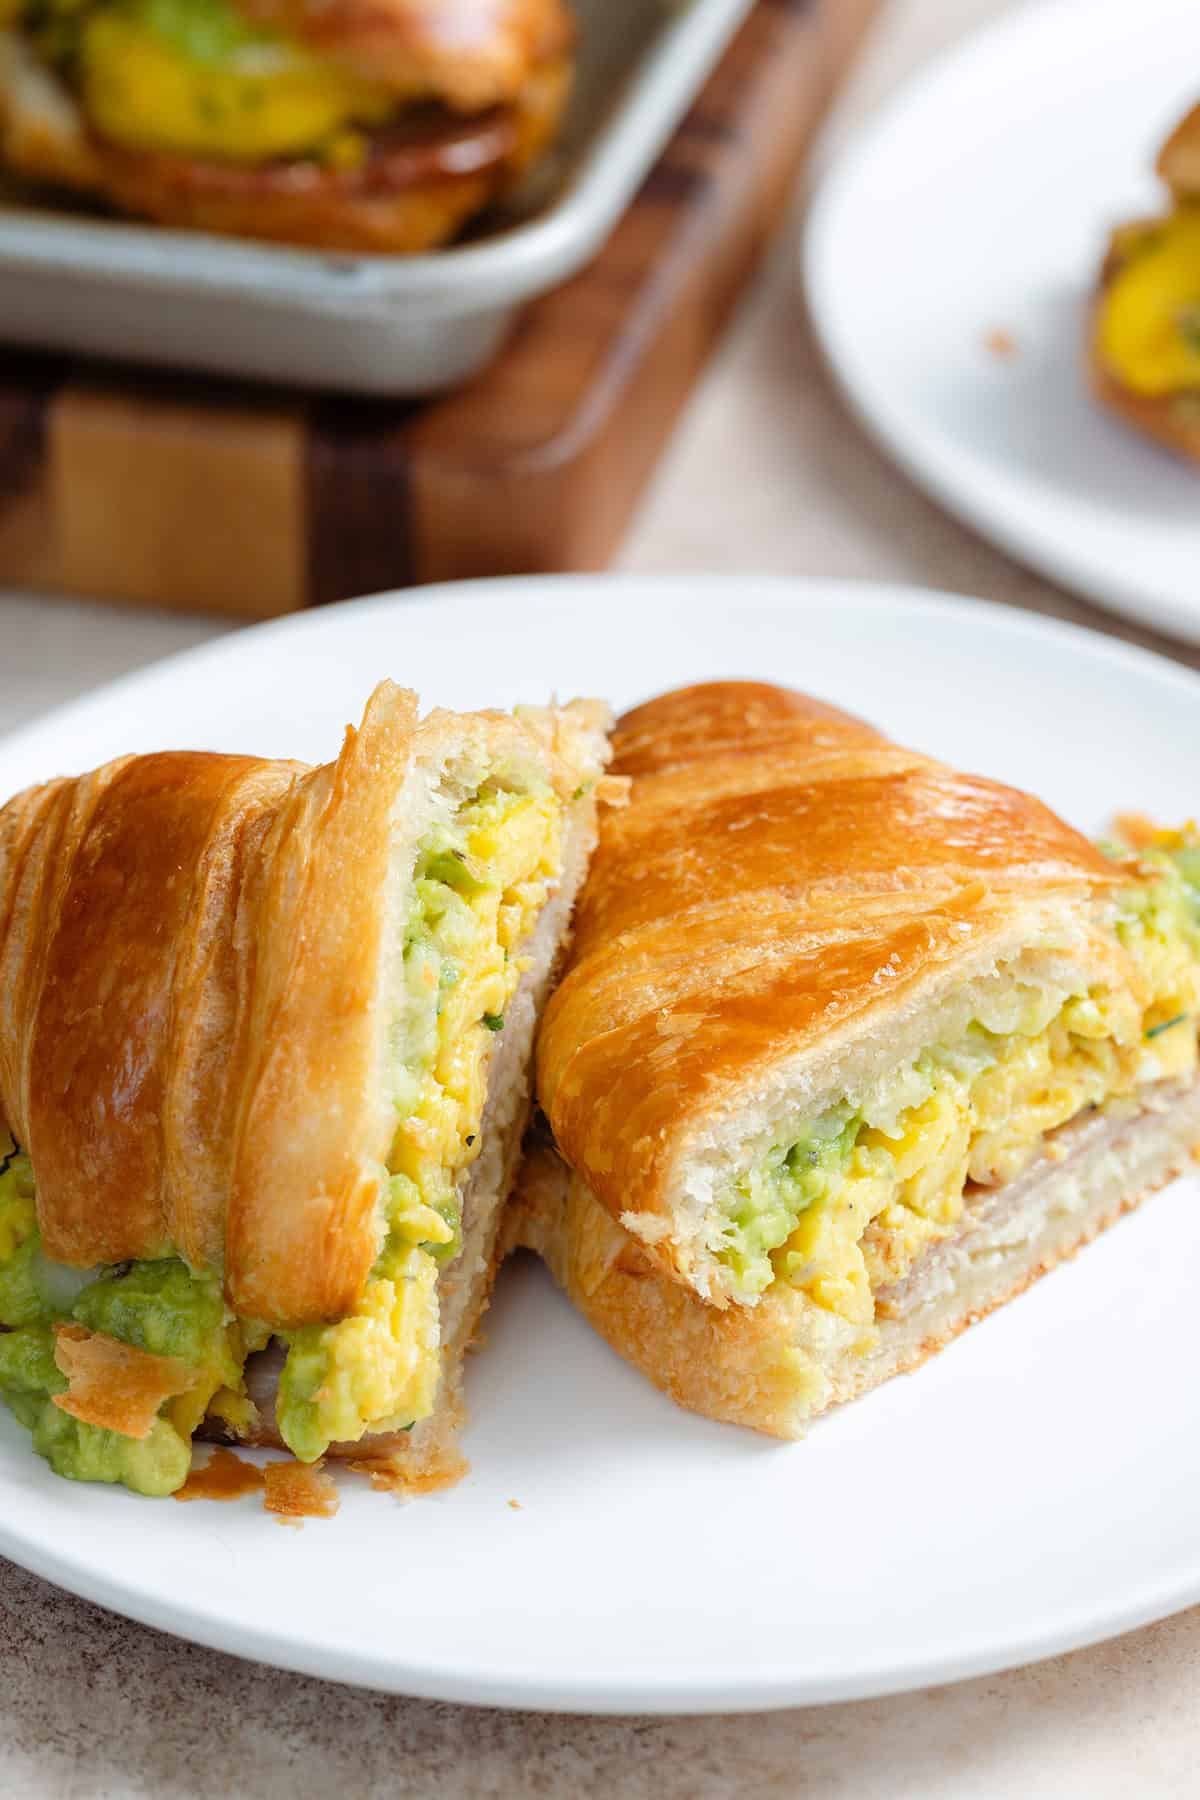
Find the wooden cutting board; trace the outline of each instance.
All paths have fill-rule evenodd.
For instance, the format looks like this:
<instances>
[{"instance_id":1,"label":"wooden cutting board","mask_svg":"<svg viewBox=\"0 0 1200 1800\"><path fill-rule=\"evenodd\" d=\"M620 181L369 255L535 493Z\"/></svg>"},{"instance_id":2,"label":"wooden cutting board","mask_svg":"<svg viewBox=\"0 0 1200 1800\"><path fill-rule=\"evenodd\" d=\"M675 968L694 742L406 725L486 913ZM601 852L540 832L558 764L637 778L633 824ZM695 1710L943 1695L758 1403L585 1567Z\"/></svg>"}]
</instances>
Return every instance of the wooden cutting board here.
<instances>
[{"instance_id":1,"label":"wooden cutting board","mask_svg":"<svg viewBox=\"0 0 1200 1800\"><path fill-rule=\"evenodd\" d=\"M215 380L81 363L77 359L0 350L0 584L259 617L383 588L457 577L602 567L611 556L693 385L786 200L812 135L881 0L760 0L601 253L581 275L528 308L493 366L457 394L419 403L288 395Z\"/></svg>"}]
</instances>

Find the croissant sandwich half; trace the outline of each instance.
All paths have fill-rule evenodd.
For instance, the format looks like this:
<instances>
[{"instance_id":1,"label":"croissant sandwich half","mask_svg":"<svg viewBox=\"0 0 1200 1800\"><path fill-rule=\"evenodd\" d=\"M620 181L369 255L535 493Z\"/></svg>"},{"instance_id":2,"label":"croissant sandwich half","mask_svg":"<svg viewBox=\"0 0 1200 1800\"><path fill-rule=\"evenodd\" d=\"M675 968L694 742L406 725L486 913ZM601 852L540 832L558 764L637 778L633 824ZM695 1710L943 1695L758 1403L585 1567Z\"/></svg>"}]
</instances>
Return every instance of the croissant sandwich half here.
<instances>
[{"instance_id":1,"label":"croissant sandwich half","mask_svg":"<svg viewBox=\"0 0 1200 1800\"><path fill-rule=\"evenodd\" d=\"M185 1481L193 1434L284 1446L306 1464L330 1453L358 1458L382 1481L427 1483L455 1473L461 1361L490 1290L498 1225L527 1115L531 1043L593 842L606 719L599 705L417 718L415 696L384 683L335 762L316 768L243 756L173 753L130 757L20 794L0 812L0 1318L0 1392L58 1473L164 1494Z\"/></svg>"},{"instance_id":2,"label":"croissant sandwich half","mask_svg":"<svg viewBox=\"0 0 1200 1800\"><path fill-rule=\"evenodd\" d=\"M1139 855L1098 850L1031 797L895 746L873 729L820 702L767 685L722 683L668 695L632 711L617 726L613 770L633 779L628 808L608 814L578 913L571 959L539 1034L537 1090L552 1139L529 1156L512 1236L542 1254L577 1305L618 1350L684 1406L788 1438L816 1414L912 1366L1083 1244L1181 1167L1200 1137L1197 1020L1200 997L1200 848L1175 836Z\"/></svg>"},{"instance_id":3,"label":"croissant sandwich half","mask_svg":"<svg viewBox=\"0 0 1200 1800\"><path fill-rule=\"evenodd\" d=\"M1200 462L1200 109L1198 105L1178 124L1161 151L1156 169L1171 194L1171 207L1161 215L1123 225L1113 234L1101 277L1090 328L1089 361L1093 386L1101 402L1136 428L1186 457Z\"/></svg>"},{"instance_id":4,"label":"croissant sandwich half","mask_svg":"<svg viewBox=\"0 0 1200 1800\"><path fill-rule=\"evenodd\" d=\"M169 225L362 253L422 251L442 243L513 182L546 147L558 128L571 84L575 27L562 0L174 0L0 0L0 162L24 178L91 195L121 211Z\"/></svg>"}]
</instances>

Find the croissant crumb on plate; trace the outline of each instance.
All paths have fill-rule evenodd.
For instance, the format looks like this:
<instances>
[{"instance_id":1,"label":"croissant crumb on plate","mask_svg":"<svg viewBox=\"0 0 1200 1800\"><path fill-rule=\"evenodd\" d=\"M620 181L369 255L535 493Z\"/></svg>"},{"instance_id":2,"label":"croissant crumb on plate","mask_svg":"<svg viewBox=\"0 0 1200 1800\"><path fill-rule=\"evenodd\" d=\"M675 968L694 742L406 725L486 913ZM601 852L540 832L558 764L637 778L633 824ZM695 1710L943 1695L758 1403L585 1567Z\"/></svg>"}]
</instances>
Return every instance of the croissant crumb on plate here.
<instances>
[{"instance_id":1,"label":"croissant crumb on plate","mask_svg":"<svg viewBox=\"0 0 1200 1800\"><path fill-rule=\"evenodd\" d=\"M436 247L518 179L554 138L571 88L574 27L561 0L295 0L0 0L0 162L27 180L86 193L116 209L168 225L347 251L414 252Z\"/></svg>"},{"instance_id":2,"label":"croissant crumb on plate","mask_svg":"<svg viewBox=\"0 0 1200 1800\"><path fill-rule=\"evenodd\" d=\"M1114 232L1100 278L1089 327L1088 359L1093 388L1102 403L1142 431L1188 459L1200 461L1200 109L1199 105L1178 124L1160 153L1156 169L1172 195L1169 212L1121 226Z\"/></svg>"},{"instance_id":3,"label":"croissant crumb on plate","mask_svg":"<svg viewBox=\"0 0 1200 1800\"><path fill-rule=\"evenodd\" d=\"M414 695L383 683L335 762L315 768L252 757L175 752L127 757L17 795L0 814L0 1394L57 1473L158 1494L178 1490L188 1474L193 1436L285 1447L307 1465L327 1455L356 1459L382 1485L427 1487L463 1471L455 1445L462 1360L491 1288L498 1226L528 1113L532 1040L592 846L606 753L604 708L596 704L418 718Z\"/></svg>"},{"instance_id":4,"label":"croissant crumb on plate","mask_svg":"<svg viewBox=\"0 0 1200 1800\"><path fill-rule=\"evenodd\" d=\"M613 773L631 778L629 805L604 817L564 976L542 1020L536 1088L548 1131L531 1146L506 1229L512 1242L540 1252L579 1309L617 1349L684 1407L789 1438L815 1415L912 1366L1072 1252L1183 1166L1200 1136L1197 1017L1200 1006L1200 837L1135 824L1137 849L1096 848L1032 797L895 746L868 725L802 694L754 683L717 683L667 695L628 713L615 730Z\"/></svg>"}]
</instances>

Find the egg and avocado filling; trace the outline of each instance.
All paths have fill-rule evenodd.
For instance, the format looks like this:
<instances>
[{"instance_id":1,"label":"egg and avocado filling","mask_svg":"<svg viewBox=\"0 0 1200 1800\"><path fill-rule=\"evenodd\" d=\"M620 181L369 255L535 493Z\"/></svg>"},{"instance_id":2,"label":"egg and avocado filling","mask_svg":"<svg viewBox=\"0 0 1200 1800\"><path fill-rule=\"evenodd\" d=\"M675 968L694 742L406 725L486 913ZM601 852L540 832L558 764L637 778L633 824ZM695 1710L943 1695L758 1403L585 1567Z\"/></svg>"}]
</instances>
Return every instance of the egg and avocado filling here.
<instances>
[{"instance_id":1,"label":"egg and avocado filling","mask_svg":"<svg viewBox=\"0 0 1200 1800\"><path fill-rule=\"evenodd\" d=\"M548 784L517 791L487 782L453 817L432 829L420 843L404 935L401 990L393 1034L396 1134L390 1154L379 1256L356 1308L345 1320L282 1333L288 1352L277 1396L277 1421L285 1443L303 1461L319 1458L333 1441L354 1441L370 1431L405 1429L433 1410L440 1365L438 1274L461 1248L461 1185L479 1151L490 1055L527 962L521 953L560 870L563 811ZM225 1306L220 1279L172 1257L83 1272L53 1263L40 1248L31 1160L0 1137L0 1394L56 1473L77 1480L120 1483L143 1495L167 1495L181 1486L188 1472L192 1436L207 1415L239 1431L255 1417L243 1380L246 1359L277 1335L265 1324L238 1318ZM54 1325L66 1320L188 1366L197 1376L186 1392L164 1403L148 1438L139 1440L77 1420L52 1402L69 1385L54 1358Z\"/></svg>"},{"instance_id":2,"label":"egg and avocado filling","mask_svg":"<svg viewBox=\"0 0 1200 1800\"><path fill-rule=\"evenodd\" d=\"M878 1085L865 1101L839 1103L799 1126L732 1182L722 1197L723 1227L717 1254L739 1297L753 1300L776 1281L789 1282L827 1310L855 1323L871 1324L877 1291L904 1277L927 1246L950 1234L961 1216L968 1183L999 1186L1015 1178L1039 1153L1046 1135L1085 1111L1127 1098L1146 1084L1188 1075L1197 1067L1197 1020L1200 1015L1200 848L1152 849L1144 859L1158 864L1162 879L1123 895L1114 927L1131 968L1128 987L1077 993L1039 989L1015 981L996 996L956 1042L929 1047Z\"/></svg>"},{"instance_id":3,"label":"egg and avocado filling","mask_svg":"<svg viewBox=\"0 0 1200 1800\"><path fill-rule=\"evenodd\" d=\"M0 1327L0 1394L56 1473L75 1480L120 1483L144 1495L167 1495L183 1484L189 1468L192 1436L205 1415L211 1412L235 1425L253 1415L241 1374L247 1354L268 1342L267 1328L236 1319L225 1307L219 1280L194 1273L175 1257L83 1272L50 1261L40 1249L30 1158L13 1150L0 1161ZM139 1440L75 1419L52 1402L69 1385L54 1357L54 1325L67 1319L156 1355L178 1358L196 1372L188 1391L165 1403L147 1438Z\"/></svg>"},{"instance_id":4,"label":"egg and avocado filling","mask_svg":"<svg viewBox=\"0 0 1200 1800\"><path fill-rule=\"evenodd\" d=\"M1130 391L1154 398L1200 390L1200 206L1181 205L1174 213L1158 221L1127 227L1117 238L1115 248L1119 265L1101 300L1097 324L1098 348L1105 365Z\"/></svg>"},{"instance_id":5,"label":"egg and avocado filling","mask_svg":"<svg viewBox=\"0 0 1200 1800\"><path fill-rule=\"evenodd\" d=\"M437 1283L441 1266L456 1256L461 1245L461 1186L479 1151L490 1055L527 962L520 954L560 870L562 807L549 785L518 792L488 783L452 820L429 831L419 848L404 941L402 994L394 1031L396 1132L390 1156L384 1242L356 1312L334 1325L305 1327L292 1333L275 1409L281 1435L296 1456L308 1462L322 1455L332 1442L357 1440L367 1432L405 1429L432 1411L438 1382L440 1340Z\"/></svg>"},{"instance_id":6,"label":"egg and avocado filling","mask_svg":"<svg viewBox=\"0 0 1200 1800\"><path fill-rule=\"evenodd\" d=\"M103 138L130 149L252 163L285 157L315 158L337 166L352 165L366 153L362 130L380 126L397 111L404 98L279 33L254 24L229 0L16 0L0 0L0 24L16 24L71 88L91 126Z\"/></svg>"}]
</instances>

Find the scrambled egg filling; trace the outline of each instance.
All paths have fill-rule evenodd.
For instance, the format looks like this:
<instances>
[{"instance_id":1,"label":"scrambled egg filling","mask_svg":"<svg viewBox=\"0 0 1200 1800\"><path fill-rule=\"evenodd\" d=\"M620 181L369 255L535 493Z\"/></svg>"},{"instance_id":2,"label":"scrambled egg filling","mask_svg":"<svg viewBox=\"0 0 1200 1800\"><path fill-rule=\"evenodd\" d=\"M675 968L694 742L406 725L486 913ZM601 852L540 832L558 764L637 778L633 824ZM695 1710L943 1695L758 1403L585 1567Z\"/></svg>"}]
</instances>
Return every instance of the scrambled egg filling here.
<instances>
[{"instance_id":1,"label":"scrambled egg filling","mask_svg":"<svg viewBox=\"0 0 1200 1800\"><path fill-rule=\"evenodd\" d=\"M956 1044L932 1047L883 1082L864 1105L839 1104L806 1125L736 1180L724 1196L724 1228L718 1255L743 1298L752 1298L780 1279L804 1291L816 1304L856 1324L874 1320L876 1292L906 1275L925 1248L951 1232L962 1214L966 1184L1000 1185L1014 1178L1038 1154L1046 1135L1084 1111L1127 1097L1144 1084L1185 1075L1197 1066L1197 1017L1200 1012L1200 849L1150 851L1163 874L1160 883L1124 895L1116 930L1131 966L1129 987L1069 995L1015 984Z\"/></svg>"},{"instance_id":2,"label":"scrambled egg filling","mask_svg":"<svg viewBox=\"0 0 1200 1800\"><path fill-rule=\"evenodd\" d=\"M430 831L419 850L404 949L404 991L394 1030L397 1129L391 1152L387 1231L379 1259L355 1312L342 1322L293 1332L276 1406L281 1435L296 1456L313 1461L333 1442L356 1440L369 1430L403 1430L432 1411L439 1371L438 1271L461 1247L459 1184L479 1152L490 1054L525 965L517 951L536 921L561 864L561 805L548 785L521 794L488 785L447 825Z\"/></svg>"},{"instance_id":3,"label":"scrambled egg filling","mask_svg":"<svg viewBox=\"0 0 1200 1800\"><path fill-rule=\"evenodd\" d=\"M334 1441L353 1441L371 1430L403 1429L432 1411L440 1369L437 1275L461 1247L459 1183L479 1151L489 1057L526 964L520 953L560 869L562 807L548 785L517 793L489 783L446 825L431 830L419 849L404 946L402 995L394 1032L396 1128L380 1254L354 1313L334 1324L291 1331L276 1406L281 1435L297 1457L313 1461ZM242 1375L247 1357L271 1340L271 1328L229 1313L217 1277L192 1271L177 1257L81 1272L57 1265L41 1253L31 1162L0 1135L0 1394L56 1472L71 1479L117 1483L152 1496L174 1492L187 1477L192 1435L206 1415L243 1430L255 1417ZM53 1357L53 1324L66 1318L158 1355L179 1358L198 1372L187 1392L165 1403L148 1439L138 1440L76 1420L52 1402L68 1386Z\"/></svg>"},{"instance_id":4,"label":"scrambled egg filling","mask_svg":"<svg viewBox=\"0 0 1200 1800\"><path fill-rule=\"evenodd\" d=\"M1200 206L1182 206L1171 216L1151 224L1128 227L1117 245L1123 262L1102 299L1097 327L1099 351L1107 367L1133 392L1154 397L1200 390Z\"/></svg>"},{"instance_id":5,"label":"scrambled egg filling","mask_svg":"<svg viewBox=\"0 0 1200 1800\"><path fill-rule=\"evenodd\" d=\"M132 149L249 162L304 155L339 164L358 161L366 148L357 128L379 126L397 110L401 98L277 32L252 24L230 0L26 0L16 9L19 20L42 55L57 66L74 89L91 124L103 138Z\"/></svg>"}]
</instances>

